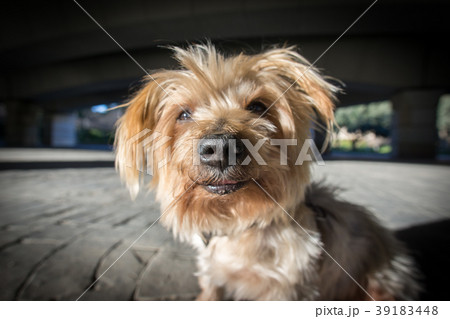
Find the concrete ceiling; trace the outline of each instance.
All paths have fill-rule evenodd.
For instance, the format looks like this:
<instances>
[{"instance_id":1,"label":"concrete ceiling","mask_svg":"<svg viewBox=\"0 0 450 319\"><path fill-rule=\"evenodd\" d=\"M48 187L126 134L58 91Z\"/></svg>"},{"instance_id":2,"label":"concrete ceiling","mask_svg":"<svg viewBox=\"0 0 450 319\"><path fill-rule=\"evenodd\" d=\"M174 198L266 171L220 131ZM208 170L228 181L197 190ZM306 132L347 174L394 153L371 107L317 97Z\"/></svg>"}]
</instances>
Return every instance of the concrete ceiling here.
<instances>
[{"instance_id":1,"label":"concrete ceiling","mask_svg":"<svg viewBox=\"0 0 450 319\"><path fill-rule=\"evenodd\" d=\"M169 52L159 46L178 44L210 38L225 50L257 50L266 45L285 41L299 45L302 52L310 61L314 61L349 26L368 8L372 1L351 0L343 1L324 0L296 1L149 1L136 0L118 1L78 1L144 68L150 70L174 65ZM50 107L77 107L121 99L144 73L88 16L73 0L52 1L3 2L0 12L0 100L24 99ZM347 94L340 99L346 104L385 98L397 90L412 87L429 87L450 88L447 40L450 34L448 19L450 6L447 1L385 1L379 0L316 64L327 74L343 80L347 85Z\"/></svg>"}]
</instances>

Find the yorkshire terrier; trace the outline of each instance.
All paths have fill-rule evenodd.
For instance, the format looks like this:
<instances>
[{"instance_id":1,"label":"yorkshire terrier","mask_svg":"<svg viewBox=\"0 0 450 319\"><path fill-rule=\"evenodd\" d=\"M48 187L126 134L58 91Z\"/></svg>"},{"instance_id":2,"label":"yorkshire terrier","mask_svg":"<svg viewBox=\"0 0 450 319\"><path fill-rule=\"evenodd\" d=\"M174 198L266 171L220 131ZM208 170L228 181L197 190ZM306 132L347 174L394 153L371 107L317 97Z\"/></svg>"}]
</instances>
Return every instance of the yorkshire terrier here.
<instances>
[{"instance_id":1,"label":"yorkshire terrier","mask_svg":"<svg viewBox=\"0 0 450 319\"><path fill-rule=\"evenodd\" d=\"M273 48L255 55L224 56L210 43L181 48L172 48L181 68L174 70L162 70L148 76L142 88L125 104L127 110L119 121L116 134L116 168L134 198L142 185L142 166L144 162L153 171L149 188L156 188L156 198L161 204L162 214L159 220L179 238L192 244L198 249L198 277L201 290L198 300L408 300L416 298L419 290L414 265L402 246L387 229L381 226L367 209L339 199L334 188L310 181L310 161L298 160L305 141L309 141L311 124L320 120L329 132L334 122L333 112L336 93L340 91L292 47Z\"/></svg>"}]
</instances>

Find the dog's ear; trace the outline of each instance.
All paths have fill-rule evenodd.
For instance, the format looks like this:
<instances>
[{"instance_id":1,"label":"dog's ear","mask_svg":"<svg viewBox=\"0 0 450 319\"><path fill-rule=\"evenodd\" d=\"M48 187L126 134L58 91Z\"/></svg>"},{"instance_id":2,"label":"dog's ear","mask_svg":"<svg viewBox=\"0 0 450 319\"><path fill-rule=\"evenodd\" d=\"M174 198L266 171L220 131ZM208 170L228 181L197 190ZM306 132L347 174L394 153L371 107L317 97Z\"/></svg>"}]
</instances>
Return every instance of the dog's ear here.
<instances>
[{"instance_id":1,"label":"dog's ear","mask_svg":"<svg viewBox=\"0 0 450 319\"><path fill-rule=\"evenodd\" d=\"M334 85L326 81L324 77L320 75L317 69L312 66L306 59L296 52L295 47L284 47L269 50L256 56L256 60L254 63L259 72L263 72L277 76L279 85L281 90L286 97L292 96L299 99L299 102L307 102L300 106L308 109L309 116L313 118L316 113L326 125L328 130L334 124L334 113L335 95L340 89ZM297 103L292 103L291 107L296 107Z\"/></svg>"},{"instance_id":2,"label":"dog's ear","mask_svg":"<svg viewBox=\"0 0 450 319\"><path fill-rule=\"evenodd\" d=\"M146 165L146 157L149 151L149 144L146 140L152 133L160 116L162 100L164 96L164 92L155 78L148 79L139 91L136 92L128 102L122 105L127 108L123 116L117 121L114 145L116 153L115 165L120 174L121 179L126 185L130 192L131 197L135 198L139 191L141 179L141 175L145 174L149 168Z\"/></svg>"}]
</instances>

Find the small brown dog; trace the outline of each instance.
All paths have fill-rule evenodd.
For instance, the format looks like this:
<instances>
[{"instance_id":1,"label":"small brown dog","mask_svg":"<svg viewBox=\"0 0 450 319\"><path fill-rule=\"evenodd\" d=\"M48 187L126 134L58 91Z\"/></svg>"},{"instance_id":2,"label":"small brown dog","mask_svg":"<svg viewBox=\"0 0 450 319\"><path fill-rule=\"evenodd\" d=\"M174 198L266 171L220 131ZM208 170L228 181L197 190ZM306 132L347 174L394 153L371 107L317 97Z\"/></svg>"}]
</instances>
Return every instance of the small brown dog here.
<instances>
[{"instance_id":1,"label":"small brown dog","mask_svg":"<svg viewBox=\"0 0 450 319\"><path fill-rule=\"evenodd\" d=\"M338 89L328 82L291 47L274 48L260 54L224 57L210 44L192 46L186 49L172 48L181 66L180 70L163 70L152 75L126 105L128 109L119 121L116 137L116 166L133 197L140 191L142 164L148 162L153 176L150 186L156 188L156 196L162 207L161 221L177 236L199 248L198 275L202 292L198 300L232 299L239 300L407 300L417 297L418 287L414 279L414 266L392 234L380 225L366 209L337 199L332 188L310 182L310 162L299 159L310 132L311 123L317 115L330 128L333 123L334 96Z\"/></svg>"}]
</instances>

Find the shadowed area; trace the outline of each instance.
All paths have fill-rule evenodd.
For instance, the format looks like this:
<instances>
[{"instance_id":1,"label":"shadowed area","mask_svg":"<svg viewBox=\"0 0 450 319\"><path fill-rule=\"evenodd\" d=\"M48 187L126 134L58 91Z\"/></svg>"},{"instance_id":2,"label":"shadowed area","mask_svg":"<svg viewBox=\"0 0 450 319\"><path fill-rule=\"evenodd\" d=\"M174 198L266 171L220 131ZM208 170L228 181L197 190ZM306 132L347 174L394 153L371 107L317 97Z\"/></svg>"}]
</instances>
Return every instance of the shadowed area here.
<instances>
[{"instance_id":1,"label":"shadowed area","mask_svg":"<svg viewBox=\"0 0 450 319\"><path fill-rule=\"evenodd\" d=\"M450 242L450 219L443 220L422 225L415 226L396 232L397 237L406 244L416 261L420 271L424 275L421 279L424 290L421 296L421 300L449 300L450 294L448 290L450 283L450 279L445 272L450 266L450 257L447 252Z\"/></svg>"}]
</instances>

